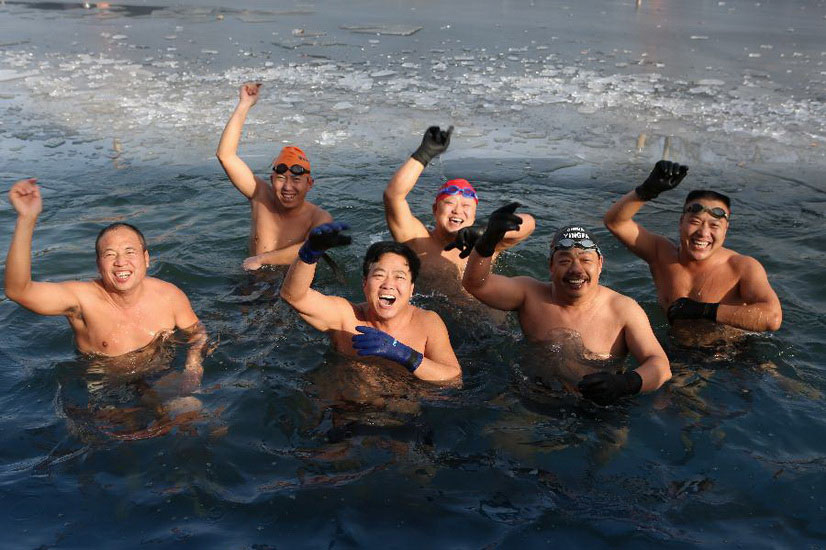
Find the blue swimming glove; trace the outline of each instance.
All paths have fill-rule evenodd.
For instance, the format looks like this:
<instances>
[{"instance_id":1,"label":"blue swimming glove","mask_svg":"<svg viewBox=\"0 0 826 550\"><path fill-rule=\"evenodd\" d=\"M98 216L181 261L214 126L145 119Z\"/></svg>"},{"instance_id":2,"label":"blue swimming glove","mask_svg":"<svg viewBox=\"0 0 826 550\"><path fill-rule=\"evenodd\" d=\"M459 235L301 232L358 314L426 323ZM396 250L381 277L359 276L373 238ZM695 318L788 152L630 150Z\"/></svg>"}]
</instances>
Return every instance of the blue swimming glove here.
<instances>
[{"instance_id":1,"label":"blue swimming glove","mask_svg":"<svg viewBox=\"0 0 826 550\"><path fill-rule=\"evenodd\" d=\"M490 215L487 226L483 234L476 241L475 248L478 254L483 257L489 257L493 255L496 245L503 239L505 234L509 231L518 230L523 220L513 212L521 205L517 202L512 202L496 210Z\"/></svg>"},{"instance_id":2,"label":"blue swimming glove","mask_svg":"<svg viewBox=\"0 0 826 550\"><path fill-rule=\"evenodd\" d=\"M346 235L341 235L341 231L349 229L349 224L338 222L332 222L317 226L311 230L307 239L299 250L298 255L303 262L310 264L316 263L326 250L332 247L349 245L351 242L351 237Z\"/></svg>"},{"instance_id":3,"label":"blue swimming glove","mask_svg":"<svg viewBox=\"0 0 826 550\"><path fill-rule=\"evenodd\" d=\"M684 297L676 300L670 305L667 311L667 316L669 323L673 324L674 320L679 319L707 319L716 322L717 312L720 303L712 303L700 302Z\"/></svg>"},{"instance_id":4,"label":"blue swimming glove","mask_svg":"<svg viewBox=\"0 0 826 550\"><path fill-rule=\"evenodd\" d=\"M598 372L586 375L578 382L578 388L584 397L602 406L614 403L624 396L634 395L640 392L642 385L642 379L636 371L631 371L619 374L607 372Z\"/></svg>"},{"instance_id":5,"label":"blue swimming glove","mask_svg":"<svg viewBox=\"0 0 826 550\"><path fill-rule=\"evenodd\" d=\"M356 330L360 332L352 337L352 344L359 356L367 356L372 355L391 360L403 366L412 373L418 368L423 359L423 355L384 332L368 326L355 326Z\"/></svg>"},{"instance_id":6,"label":"blue swimming glove","mask_svg":"<svg viewBox=\"0 0 826 550\"><path fill-rule=\"evenodd\" d=\"M469 227L464 227L459 230L456 237L452 242L445 246L444 250L448 251L456 248L460 250L459 258L467 258L470 254L479 238L480 238L484 231L483 227L473 226Z\"/></svg>"},{"instance_id":7,"label":"blue swimming glove","mask_svg":"<svg viewBox=\"0 0 826 550\"><path fill-rule=\"evenodd\" d=\"M454 126L450 126L447 131L441 130L439 126L431 126L426 130L421 144L417 150L410 156L420 162L425 166L435 157L447 150Z\"/></svg>"},{"instance_id":8,"label":"blue swimming glove","mask_svg":"<svg viewBox=\"0 0 826 550\"><path fill-rule=\"evenodd\" d=\"M644 183L635 188L636 193L640 200L647 201L655 198L661 193L672 189L679 185L686 175L689 167L664 160L660 160L655 165L652 171Z\"/></svg>"}]
</instances>

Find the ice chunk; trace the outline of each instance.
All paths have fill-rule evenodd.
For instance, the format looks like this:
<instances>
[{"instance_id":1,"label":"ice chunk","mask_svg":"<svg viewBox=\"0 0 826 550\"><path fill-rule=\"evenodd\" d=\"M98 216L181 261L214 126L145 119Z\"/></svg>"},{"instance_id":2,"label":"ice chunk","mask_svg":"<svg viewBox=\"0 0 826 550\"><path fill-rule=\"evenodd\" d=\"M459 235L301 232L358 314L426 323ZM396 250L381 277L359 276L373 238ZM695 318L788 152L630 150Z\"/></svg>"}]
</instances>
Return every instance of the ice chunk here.
<instances>
[{"instance_id":1,"label":"ice chunk","mask_svg":"<svg viewBox=\"0 0 826 550\"><path fill-rule=\"evenodd\" d=\"M414 34L424 27L418 26L412 26L400 24L379 24L381 25L358 26L349 26L343 25L339 27L344 30L348 30L355 33L407 36Z\"/></svg>"}]
</instances>

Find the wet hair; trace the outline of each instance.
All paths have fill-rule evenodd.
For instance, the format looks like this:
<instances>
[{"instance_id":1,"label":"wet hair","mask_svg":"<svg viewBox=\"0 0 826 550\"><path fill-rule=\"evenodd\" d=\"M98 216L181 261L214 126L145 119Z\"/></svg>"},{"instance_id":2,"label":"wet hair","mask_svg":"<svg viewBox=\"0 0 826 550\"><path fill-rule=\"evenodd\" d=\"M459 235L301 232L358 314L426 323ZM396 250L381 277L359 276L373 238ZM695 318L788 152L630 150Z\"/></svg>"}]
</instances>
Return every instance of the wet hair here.
<instances>
[{"instance_id":1,"label":"wet hair","mask_svg":"<svg viewBox=\"0 0 826 550\"><path fill-rule=\"evenodd\" d=\"M126 228L134 232L138 236L143 250L147 250L145 237L139 229L130 224L122 222L116 222L104 227L99 233L96 239L95 244L96 256L100 257L99 243L105 234L119 228Z\"/></svg>"},{"instance_id":2,"label":"wet hair","mask_svg":"<svg viewBox=\"0 0 826 550\"><path fill-rule=\"evenodd\" d=\"M411 273L412 282L415 283L420 269L421 261L415 252L407 245L393 241L381 241L373 244L366 251L362 267L363 277L367 277L371 265L377 262L384 254L391 253L399 255L406 259Z\"/></svg>"},{"instance_id":3,"label":"wet hair","mask_svg":"<svg viewBox=\"0 0 826 550\"><path fill-rule=\"evenodd\" d=\"M686 195L685 203L686 205L695 200L702 199L716 200L724 203L727 209L731 212L730 200L728 196L725 195L712 190L699 189L697 190L693 190Z\"/></svg>"}]
</instances>

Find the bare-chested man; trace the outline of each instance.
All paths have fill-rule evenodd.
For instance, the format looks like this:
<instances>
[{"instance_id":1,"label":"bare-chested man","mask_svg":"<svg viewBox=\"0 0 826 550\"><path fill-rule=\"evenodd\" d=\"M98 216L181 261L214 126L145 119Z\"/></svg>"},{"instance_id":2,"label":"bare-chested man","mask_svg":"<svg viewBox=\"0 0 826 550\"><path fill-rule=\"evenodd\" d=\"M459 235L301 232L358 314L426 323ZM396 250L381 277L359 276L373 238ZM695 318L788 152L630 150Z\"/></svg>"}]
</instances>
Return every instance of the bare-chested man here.
<instances>
[{"instance_id":1,"label":"bare-chested man","mask_svg":"<svg viewBox=\"0 0 826 550\"><path fill-rule=\"evenodd\" d=\"M314 182L310 170L310 163L305 153L297 147L284 147L273 163L269 182L256 176L237 153L241 132L249 110L259 99L260 83L246 83L241 86L239 103L223 131L216 155L232 183L249 201L251 209L251 228L249 246L250 256L242 263L245 270L257 270L263 265L288 265L294 260L310 229L323 223L332 221L332 217L324 210L304 199Z\"/></svg>"},{"instance_id":2,"label":"bare-chested man","mask_svg":"<svg viewBox=\"0 0 826 550\"><path fill-rule=\"evenodd\" d=\"M76 346L81 353L115 357L141 349L178 328L189 334L190 345L185 366L183 385L191 391L199 385L202 377L202 353L206 340L206 334L184 293L174 285L146 275L150 257L143 236L133 225L114 223L101 231L96 242L97 263L100 277L94 281L38 282L31 280L31 250L34 227L42 208L42 200L36 180L32 178L15 182L9 193L10 201L19 215L6 261L5 292L7 297L33 312L44 315L62 315L66 317L74 333Z\"/></svg>"},{"instance_id":3,"label":"bare-chested man","mask_svg":"<svg viewBox=\"0 0 826 550\"><path fill-rule=\"evenodd\" d=\"M543 282L527 276L507 277L491 273L491 243L501 238L518 218L501 208L494 214L470 256L463 280L464 287L485 304L498 309L517 312L524 335L530 342L558 344L560 337L569 340L573 332L581 341L585 360L623 358L630 352L640 365L635 370L617 373L615 368L593 372L583 368L577 386L584 396L599 404L610 404L624 396L657 389L671 377L669 361L655 336L645 313L634 300L598 284L604 260L598 246L582 227L570 226L560 229L552 238L550 252L550 282Z\"/></svg>"},{"instance_id":4,"label":"bare-chested man","mask_svg":"<svg viewBox=\"0 0 826 550\"><path fill-rule=\"evenodd\" d=\"M411 305L410 300L419 270L420 262L416 254L404 244L386 241L373 244L367 251L364 259L362 287L366 301L357 305L341 297L324 295L310 288L315 272L315 264L324 252L331 247L349 244L351 238L340 233L349 226L336 222L314 228L290 268L281 288L281 296L314 328L330 334L335 349L346 356L377 356L386 368L398 370L399 375L406 376L405 369L420 379L428 381L460 381L461 369L452 347L445 324L437 314Z\"/></svg>"},{"instance_id":5,"label":"bare-chested man","mask_svg":"<svg viewBox=\"0 0 826 550\"><path fill-rule=\"evenodd\" d=\"M407 244L422 260L422 272L428 286L438 285L449 291L452 286L461 291L459 284L469 255L476 240L482 232L482 228L474 227L478 202L478 196L472 185L464 179L447 180L437 191L432 208L435 223L433 229L429 229L413 215L406 198L416 184L425 167L434 158L448 149L453 127L445 131L434 125L425 132L421 145L393 176L384 192L385 213L388 226L395 241ZM496 246L497 253L516 244L531 234L535 226L535 219L527 214L519 214L522 223L518 229L507 233Z\"/></svg>"},{"instance_id":6,"label":"bare-chested man","mask_svg":"<svg viewBox=\"0 0 826 550\"><path fill-rule=\"evenodd\" d=\"M672 324L679 320L706 319L720 324L753 331L778 330L783 320L780 301L769 283L763 266L756 260L723 247L731 218L730 200L727 196L708 190L694 190L687 195L679 223L679 242L675 244L663 236L651 233L632 219L646 202L677 186L687 174L688 167L662 160L658 162L645 182L625 195L610 208L604 217L605 226L630 250L648 263L657 289L659 302Z\"/></svg>"}]
</instances>

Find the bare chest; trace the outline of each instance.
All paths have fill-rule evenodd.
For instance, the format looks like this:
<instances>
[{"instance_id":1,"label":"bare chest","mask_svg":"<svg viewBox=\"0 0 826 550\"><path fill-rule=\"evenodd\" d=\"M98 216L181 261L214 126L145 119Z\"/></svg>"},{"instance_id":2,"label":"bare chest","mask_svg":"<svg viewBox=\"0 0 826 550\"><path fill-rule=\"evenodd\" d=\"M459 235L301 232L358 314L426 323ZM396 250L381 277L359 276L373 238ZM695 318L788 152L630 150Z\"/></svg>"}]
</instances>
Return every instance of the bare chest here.
<instances>
[{"instance_id":1,"label":"bare chest","mask_svg":"<svg viewBox=\"0 0 826 550\"><path fill-rule=\"evenodd\" d=\"M254 254L259 254L297 244L304 241L312 224L312 212L308 211L299 215L292 215L288 217L280 214L271 207L256 200L252 205L252 220L250 240L250 251Z\"/></svg>"},{"instance_id":2,"label":"bare chest","mask_svg":"<svg viewBox=\"0 0 826 550\"><path fill-rule=\"evenodd\" d=\"M624 340L623 323L607 308L592 307L586 310L575 310L536 300L529 300L518 314L524 335L531 341L555 343L563 336L568 339L572 331L580 336L586 354L596 356L621 356L627 354L627 347Z\"/></svg>"},{"instance_id":3,"label":"bare chest","mask_svg":"<svg viewBox=\"0 0 826 550\"><path fill-rule=\"evenodd\" d=\"M652 270L661 303L669 304L678 298L684 297L703 302L720 302L724 300L736 300L739 296L738 286L739 276L725 263L703 269L690 269L682 265L676 260Z\"/></svg>"},{"instance_id":4,"label":"bare chest","mask_svg":"<svg viewBox=\"0 0 826 550\"><path fill-rule=\"evenodd\" d=\"M75 334L77 346L81 351L98 353L112 356L121 355L144 347L154 340L159 334L175 330L175 320L171 309L161 307L152 300L133 308L121 309L104 300L95 299L83 304L82 317L69 319Z\"/></svg>"}]
</instances>

